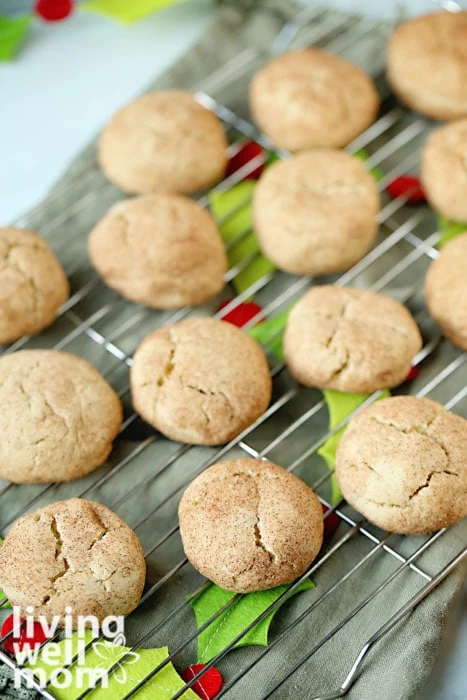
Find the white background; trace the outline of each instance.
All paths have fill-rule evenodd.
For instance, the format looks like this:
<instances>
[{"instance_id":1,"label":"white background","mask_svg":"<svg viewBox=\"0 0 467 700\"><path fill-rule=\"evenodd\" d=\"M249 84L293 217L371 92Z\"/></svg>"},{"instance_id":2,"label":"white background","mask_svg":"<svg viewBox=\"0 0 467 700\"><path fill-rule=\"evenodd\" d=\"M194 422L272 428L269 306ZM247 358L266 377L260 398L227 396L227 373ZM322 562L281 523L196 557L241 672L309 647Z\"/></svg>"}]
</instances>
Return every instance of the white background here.
<instances>
[{"instance_id":1,"label":"white background","mask_svg":"<svg viewBox=\"0 0 467 700\"><path fill-rule=\"evenodd\" d=\"M99 129L119 106L141 91L156 75L167 67L203 34L212 17L213 3L209 0L196 0L153 16L128 28L106 18L91 13L79 12L65 22L54 24L35 23L31 36L15 61L0 65L0 225L8 224L43 197L70 160ZM438 666L422 700L467 700L467 625L464 614L464 625L459 633L457 624L451 624ZM334 0L328 4L346 9L364 11L375 16L393 16L398 3L390 0ZM418 12L435 6L428 0L412 0L409 4L412 11ZM466 602L462 597L457 603L455 617L460 619Z\"/></svg>"}]
</instances>

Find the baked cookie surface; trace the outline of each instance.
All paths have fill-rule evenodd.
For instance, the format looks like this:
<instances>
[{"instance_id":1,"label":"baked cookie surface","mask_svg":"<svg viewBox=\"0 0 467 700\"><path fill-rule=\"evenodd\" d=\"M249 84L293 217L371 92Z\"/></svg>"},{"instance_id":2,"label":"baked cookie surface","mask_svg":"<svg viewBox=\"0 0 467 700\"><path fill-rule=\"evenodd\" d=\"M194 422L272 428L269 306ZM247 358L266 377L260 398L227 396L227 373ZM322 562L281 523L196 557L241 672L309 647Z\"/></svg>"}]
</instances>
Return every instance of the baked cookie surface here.
<instances>
[{"instance_id":1,"label":"baked cookie surface","mask_svg":"<svg viewBox=\"0 0 467 700\"><path fill-rule=\"evenodd\" d=\"M257 342L229 323L207 318L190 318L176 324L158 329L145 338L136 351L130 375L133 406L142 418L170 439L185 443L215 445L226 443L250 425L263 414L270 402L272 387L266 356Z\"/></svg>"},{"instance_id":2,"label":"baked cookie surface","mask_svg":"<svg viewBox=\"0 0 467 700\"><path fill-rule=\"evenodd\" d=\"M282 468L268 461L246 458L218 463L208 468L192 482L183 495L179 508L180 530L186 555L194 567L202 574L224 589L242 593L262 590L291 582L305 572L319 552L323 538L323 512L319 500L305 483Z\"/></svg>"},{"instance_id":3,"label":"baked cookie surface","mask_svg":"<svg viewBox=\"0 0 467 700\"><path fill-rule=\"evenodd\" d=\"M100 138L98 150L98 159L102 169L109 180L126 192L137 194L162 191L185 193L195 192L210 186L223 177L227 161L227 142L223 127L216 115L198 103L190 93L178 90L165 90L145 94L126 105L117 112L104 129Z\"/></svg>"},{"instance_id":4,"label":"baked cookie surface","mask_svg":"<svg viewBox=\"0 0 467 700\"><path fill-rule=\"evenodd\" d=\"M2 227L0 231L0 344L11 343L23 336L35 334L53 323L59 309L69 296L69 286L64 270L45 240L32 231L13 227Z\"/></svg>"},{"instance_id":5,"label":"baked cookie surface","mask_svg":"<svg viewBox=\"0 0 467 700\"><path fill-rule=\"evenodd\" d=\"M289 314L284 337L284 353L288 369L297 380L307 386L353 393L371 393L379 389L391 388L403 382L412 367L412 360L422 347L422 339L416 323L408 310L397 301L384 295L365 290L327 285L312 287L296 304Z\"/></svg>"},{"instance_id":6,"label":"baked cookie surface","mask_svg":"<svg viewBox=\"0 0 467 700\"><path fill-rule=\"evenodd\" d=\"M0 477L16 483L47 483L69 481L90 473L105 461L112 448L112 443L119 431L123 416L121 403L117 395L92 365L75 355L55 350L22 350L0 357Z\"/></svg>"},{"instance_id":7,"label":"baked cookie surface","mask_svg":"<svg viewBox=\"0 0 467 700\"><path fill-rule=\"evenodd\" d=\"M379 97L372 79L354 64L319 48L311 47L282 54L268 63L254 77L250 85L250 106L254 119L262 131L270 138L274 145L292 151L297 151L315 147L341 147L347 145L367 128L375 120L379 107Z\"/></svg>"},{"instance_id":8,"label":"baked cookie surface","mask_svg":"<svg viewBox=\"0 0 467 700\"><path fill-rule=\"evenodd\" d=\"M436 211L451 219L459 221L467 221L467 119L460 119L438 129L431 134L422 153L421 166L421 177L424 191L429 202Z\"/></svg>"},{"instance_id":9,"label":"baked cookie surface","mask_svg":"<svg viewBox=\"0 0 467 700\"><path fill-rule=\"evenodd\" d=\"M24 613L29 605L34 617L44 616L49 622L55 614L63 621L69 605L72 617L90 615L101 621L109 615L126 615L137 606L144 587L146 568L142 547L133 530L108 508L95 502L75 498L50 504L24 516L15 522L0 548L0 579L2 588L12 605L19 606Z\"/></svg>"},{"instance_id":10,"label":"baked cookie surface","mask_svg":"<svg viewBox=\"0 0 467 700\"><path fill-rule=\"evenodd\" d=\"M218 294L224 286L224 277L227 270L227 256L213 217L192 200L181 195L160 193L147 195L120 202L110 210L91 232L88 242L89 252L92 264L106 283L126 298L153 308L173 308L199 305Z\"/></svg>"},{"instance_id":11,"label":"baked cookie surface","mask_svg":"<svg viewBox=\"0 0 467 700\"><path fill-rule=\"evenodd\" d=\"M467 115L467 11L454 12L442 11L413 18L402 23L390 37L387 50L387 77L392 88L401 101L413 109L434 119L453 119Z\"/></svg>"},{"instance_id":12,"label":"baked cookie surface","mask_svg":"<svg viewBox=\"0 0 467 700\"><path fill-rule=\"evenodd\" d=\"M419 534L428 533L453 524L467 515L467 420L449 412L440 404L428 399L409 396L398 396L377 401L350 420L348 427L340 441L336 456L336 477L343 496L354 508L371 522L388 531L404 534Z\"/></svg>"},{"instance_id":13,"label":"baked cookie surface","mask_svg":"<svg viewBox=\"0 0 467 700\"><path fill-rule=\"evenodd\" d=\"M443 246L438 259L432 262L425 280L425 301L430 314L439 325L444 335L455 345L467 351L467 232L460 235Z\"/></svg>"},{"instance_id":14,"label":"baked cookie surface","mask_svg":"<svg viewBox=\"0 0 467 700\"><path fill-rule=\"evenodd\" d=\"M359 159L340 151L325 149L318 149L287 158L268 167L261 177L254 191L253 200L254 229L263 252L280 269L293 274L312 275L323 275L348 269L364 256L374 241L377 233L380 199L376 184Z\"/></svg>"}]
</instances>

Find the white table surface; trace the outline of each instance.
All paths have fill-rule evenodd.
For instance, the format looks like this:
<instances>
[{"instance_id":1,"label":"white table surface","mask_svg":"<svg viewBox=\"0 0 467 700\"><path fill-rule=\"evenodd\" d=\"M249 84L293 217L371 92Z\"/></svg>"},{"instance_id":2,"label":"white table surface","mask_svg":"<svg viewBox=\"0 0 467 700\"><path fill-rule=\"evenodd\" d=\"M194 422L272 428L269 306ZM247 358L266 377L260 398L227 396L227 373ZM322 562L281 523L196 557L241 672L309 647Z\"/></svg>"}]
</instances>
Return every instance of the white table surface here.
<instances>
[{"instance_id":1,"label":"white table surface","mask_svg":"<svg viewBox=\"0 0 467 700\"><path fill-rule=\"evenodd\" d=\"M91 13L79 12L65 22L54 24L35 24L32 35L16 61L0 65L0 159L0 226L9 223L42 198L72 158L100 128L118 107L140 92L157 73L161 72L199 38L207 27L212 13L212 3L208 0L197 0L150 17L128 28L106 18ZM423 700L467 700L467 598L464 594L457 601L435 670L423 695ZM334 0L333 4L344 9L360 9L375 15L393 16L395 2L376 3L363 0ZM412 0L412 10L427 9L426 0Z\"/></svg>"}]
</instances>

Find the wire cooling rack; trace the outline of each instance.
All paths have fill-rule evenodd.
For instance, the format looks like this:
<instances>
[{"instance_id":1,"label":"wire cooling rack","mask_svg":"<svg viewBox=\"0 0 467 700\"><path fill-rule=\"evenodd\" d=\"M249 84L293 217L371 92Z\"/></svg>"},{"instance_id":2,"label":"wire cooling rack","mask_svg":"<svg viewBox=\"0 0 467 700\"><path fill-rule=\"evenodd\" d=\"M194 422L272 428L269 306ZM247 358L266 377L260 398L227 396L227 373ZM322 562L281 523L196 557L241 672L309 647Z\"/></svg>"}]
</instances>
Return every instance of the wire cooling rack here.
<instances>
[{"instance_id":1,"label":"wire cooling rack","mask_svg":"<svg viewBox=\"0 0 467 700\"><path fill-rule=\"evenodd\" d=\"M56 213L37 230L49 239L65 266L73 291L53 327L35 338L23 338L4 350L5 354L22 348L49 347L71 351L91 360L118 392L125 406L125 420L108 465L75 483L43 486L18 486L0 481L0 532L4 536L12 522L28 510L74 495L99 500L126 519L142 540L148 564L148 583L140 605L127 619L127 634L134 647L163 645L170 639L170 657L124 697L128 700L170 660L180 668L193 661L196 639L200 632L238 600L238 595L198 630L186 633L192 599L209 584L187 564L178 533L177 504L185 486L203 469L220 459L246 455L271 458L309 483L329 509L325 517L335 512L341 524L333 541L291 589L311 575L318 584L309 607L297 609L288 601L282 623L273 628L270 647L236 651L235 665L225 665L228 652L254 625L283 603L283 595L209 663L224 672L226 682L219 697L246 697L242 683L263 668L262 664L287 645L294 650L286 671L261 691L247 690L251 699L284 698L292 687L295 697L336 698L348 691L369 652L386 636L449 575L467 554L465 522L425 537L405 538L385 533L366 522L344 502L330 506L330 472L316 451L351 418L329 430L326 406L319 392L298 386L269 349L274 337L265 344L275 385L272 402L266 413L234 440L219 449L183 446L164 439L136 417L129 402L128 372L134 350L145 335L158 326L178 321L191 314L210 314L220 318L253 296L269 317L289 307L314 281L277 272L265 275L217 311L220 299L202 309L154 312L129 303L104 286L87 264L85 242L89 229L121 195L97 170L92 158L65 184L55 188ZM421 327L425 344L415 360L421 371L417 379L399 388L401 392L431 397L467 417L467 382L466 357L443 339L424 308L421 291L427 266L438 255L436 219L427 207L409 208L406 197L388 200L384 187L399 174L417 170L421 148L430 124L395 103L381 78L375 76L384 100L379 119L346 149L352 153L363 148L369 156L368 166L382 170L380 233L374 248L353 268L341 276L318 280L384 291L408 305ZM284 27L268 53L247 49L204 81L196 93L197 99L218 114L226 127L232 155L251 137L269 151L272 144L250 124L245 89L253 73L272 55L293 46L317 45L350 58L381 24L309 7ZM345 670L339 688L314 688L312 672L304 689L293 685L299 673L339 634L348 635L348 644L353 646L353 665ZM346 590L355 575L365 574L361 594L328 629L318 630L304 646L299 630L328 600ZM363 641L356 644L352 635L364 609L386 597L394 584L402 589L394 605ZM216 191L226 191L263 163L267 155L257 156L217 186ZM356 540L366 545L342 572L338 563ZM231 282L258 254L252 254L227 273ZM381 560L392 565L381 579L371 577ZM43 210L41 205L15 223L26 225ZM16 662L0 647L0 660L14 670ZM44 698L55 698L50 688L37 688ZM326 586L319 583L323 569L329 571ZM245 330L259 321L259 315L244 326ZM378 391L357 411L378 398ZM250 233L245 229L230 246ZM205 207L209 203L206 195L198 200ZM195 678L173 697L180 697ZM224 224L245 202L223 219ZM433 567L431 553L436 553L437 567ZM79 695L80 700L89 694L90 688Z\"/></svg>"}]
</instances>

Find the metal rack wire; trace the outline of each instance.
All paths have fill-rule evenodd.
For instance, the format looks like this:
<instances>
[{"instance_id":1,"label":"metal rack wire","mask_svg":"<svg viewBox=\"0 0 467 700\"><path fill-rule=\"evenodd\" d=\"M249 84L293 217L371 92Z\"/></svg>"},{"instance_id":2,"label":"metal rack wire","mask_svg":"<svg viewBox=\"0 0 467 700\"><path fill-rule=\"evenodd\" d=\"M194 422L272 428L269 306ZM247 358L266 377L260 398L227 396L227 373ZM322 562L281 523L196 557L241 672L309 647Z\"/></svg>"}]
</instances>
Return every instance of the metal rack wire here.
<instances>
[{"instance_id":1,"label":"metal rack wire","mask_svg":"<svg viewBox=\"0 0 467 700\"><path fill-rule=\"evenodd\" d=\"M335 538L306 573L291 586L293 591L310 575L318 577L323 567L332 566L355 539L367 543L369 549L327 587L318 588L310 606L291 617L266 649L241 657L236 669L229 673L219 697L238 698L240 684L300 629L300 625L365 567L383 558L394 563L393 571L381 581L368 580L361 599L332 627L305 649L296 649L296 660L287 673L271 682L265 697L279 698L294 674L336 635L347 630L360 612L409 572L414 588L355 652L355 661L339 687L319 698L339 698L350 688L369 651L442 582L467 554L464 523L423 538L401 538L375 529L343 502L331 507L329 492L331 473L317 455L318 449L349 422L350 416L329 431L325 403L318 392L296 386L271 350L272 336L265 345L275 389L272 402L266 413L230 443L220 448L208 449L170 443L143 424L129 405L128 369L133 352L142 338L155 327L176 322L191 314L210 313L220 319L253 295L264 310L243 327L249 328L262 318L287 309L313 282L308 278L296 278L278 272L266 274L217 312L214 305L198 310L182 309L175 312L155 312L129 304L103 285L87 265L84 243L90 224L79 219L91 205L95 220L121 195L100 176L92 159L75 173L73 182L56 189L57 214L38 231L49 238L65 265L73 290L54 327L37 338L23 338L5 350L6 354L25 347L55 347L89 357L122 397L126 417L108 466L72 484L25 487L0 483L0 531L3 535L14 520L25 512L46 503L72 496L97 498L125 518L141 538L148 562L149 582L137 610L128 619L128 631L134 648L162 643L171 636L171 655L124 698L128 700L167 663L189 657L198 635L237 601L237 596L188 637L177 636L177 622L188 614L190 601L209 584L191 569L181 549L176 511L183 489L198 473L218 459L242 455L271 458L312 485L327 508L326 519L334 512L342 523ZM467 417L467 381L466 357L443 340L424 309L421 297L423 278L430 261L438 255L436 221L428 208L408 209L406 196L392 201L384 196L385 187L396 175L416 168L427 123L394 103L382 84L383 108L379 119L348 147L349 153L364 148L369 156L368 167L380 167L384 174L378 185L384 199L379 219L382 232L374 248L353 268L333 281L387 292L407 304L418 320L426 342L416 359L421 371L418 379L400 390L434 398ZM347 54L374 31L376 22L348 17L311 6L284 27L269 52L245 51L198 86L197 99L217 113L224 123L234 152L251 137L269 151L272 144L250 124L244 96L250 75L272 54L293 46L318 44L333 52ZM216 191L228 190L264 162L266 156L257 156L217 186ZM285 593L208 664L223 668L224 657L251 628L284 602ZM442 550L448 536L451 544L444 566L431 571L427 554ZM79 228L78 249L58 234L73 223ZM253 254L228 271L229 283L259 254ZM164 596L169 602L170 613L164 617L158 615L156 601ZM15 661L0 647L0 660L15 669ZM139 624L143 615L151 621L141 636ZM43 697L54 700L53 691L37 687ZM245 200L219 223L224 223L246 204ZM235 245L251 231L245 229L229 246ZM353 415L380 396L377 391ZM62 210L59 203L67 197L71 204ZM28 225L30 215L23 216L17 223ZM206 195L199 200L204 207L210 203ZM196 681L197 675L174 698ZM79 695L80 700L89 694L90 688ZM39 215L41 204L31 213Z\"/></svg>"}]
</instances>

